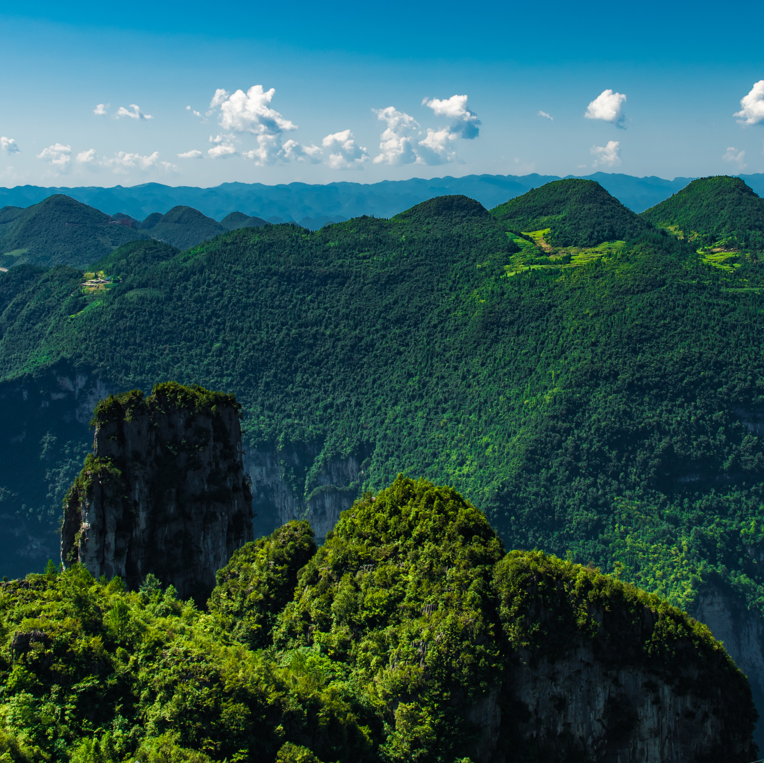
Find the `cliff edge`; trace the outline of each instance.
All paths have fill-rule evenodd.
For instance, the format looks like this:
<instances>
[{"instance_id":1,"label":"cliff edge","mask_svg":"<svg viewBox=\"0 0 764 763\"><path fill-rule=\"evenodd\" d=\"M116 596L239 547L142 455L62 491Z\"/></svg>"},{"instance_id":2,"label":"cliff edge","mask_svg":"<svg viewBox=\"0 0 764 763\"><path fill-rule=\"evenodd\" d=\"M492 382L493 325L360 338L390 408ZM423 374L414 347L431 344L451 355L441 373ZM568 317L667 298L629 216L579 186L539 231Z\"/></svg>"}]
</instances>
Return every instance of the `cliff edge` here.
<instances>
[{"instance_id":1,"label":"cliff edge","mask_svg":"<svg viewBox=\"0 0 764 763\"><path fill-rule=\"evenodd\" d=\"M215 585L215 572L224 566L236 549L253 539L251 497L242 462L240 407L234 396L170 382L156 386L147 398L139 389L103 400L95 409L94 449L65 499L61 538L61 560L65 567L80 561L95 577L119 575L130 588L137 588L151 572L165 585L174 585L180 595L203 601Z\"/></svg>"}]
</instances>

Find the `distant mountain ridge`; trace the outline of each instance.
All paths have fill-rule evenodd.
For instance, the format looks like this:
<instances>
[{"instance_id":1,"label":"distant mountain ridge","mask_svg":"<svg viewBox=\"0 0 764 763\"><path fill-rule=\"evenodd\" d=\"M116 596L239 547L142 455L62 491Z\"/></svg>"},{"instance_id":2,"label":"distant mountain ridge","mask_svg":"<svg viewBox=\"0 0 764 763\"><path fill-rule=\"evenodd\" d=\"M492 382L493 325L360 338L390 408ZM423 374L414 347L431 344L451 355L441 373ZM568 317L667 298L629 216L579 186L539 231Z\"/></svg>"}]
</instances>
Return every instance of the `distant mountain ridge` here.
<instances>
[{"instance_id":1,"label":"distant mountain ridge","mask_svg":"<svg viewBox=\"0 0 764 763\"><path fill-rule=\"evenodd\" d=\"M150 183L129 187L58 187L18 186L14 188L0 188L0 207L10 206L23 207L38 203L49 196L62 193L111 215L122 213L140 221L153 212L164 214L176 206L189 206L219 221L235 210L272 222L295 221L306 227L314 227L305 218L323 225L322 218L329 218L333 221L365 215L389 218L423 201L442 195L464 195L477 200L487 208L492 208L532 189L560 179L560 176L531 174L523 176L503 175L470 175L459 178L414 179L366 184L351 182L336 182L323 185L299 183L277 185L226 183L212 188L176 187ZM688 184L693 178L678 177L671 180L654 177L639 178L621 174L595 173L584 178L596 181L632 211L641 212L665 200ZM758 195L764 195L764 174L740 175Z\"/></svg>"}]
</instances>

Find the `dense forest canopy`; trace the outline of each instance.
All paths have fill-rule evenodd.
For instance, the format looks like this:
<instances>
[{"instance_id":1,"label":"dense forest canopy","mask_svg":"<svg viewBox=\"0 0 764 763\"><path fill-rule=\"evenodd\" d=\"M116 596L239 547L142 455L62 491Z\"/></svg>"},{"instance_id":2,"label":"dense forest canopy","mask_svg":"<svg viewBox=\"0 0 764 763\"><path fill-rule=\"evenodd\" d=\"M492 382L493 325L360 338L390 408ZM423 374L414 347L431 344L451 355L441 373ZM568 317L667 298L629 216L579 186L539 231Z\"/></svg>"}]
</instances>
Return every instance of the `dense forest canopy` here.
<instances>
[{"instance_id":1,"label":"dense forest canopy","mask_svg":"<svg viewBox=\"0 0 764 763\"><path fill-rule=\"evenodd\" d=\"M537 721L524 716L508 680L516 671L550 658L559 665L586 650L613 681L618 670L640 670L651 685L694 698L694 707L712 710L725 731L706 754L742 763L749 759L729 751L750 736L755 714L747 681L706 628L657 597L588 569L536 552L505 552L483 514L452 489L401 477L375 497L367 493L345 514L324 546L317 550L307 522L293 522L238 551L219 575L206 612L181 599L150 574L138 591L126 591L120 578L95 580L79 565L0 584L0 629L7 635L0 650L0 758L18 763L210 763L214 761L297 763L452 763L473 756L483 730L471 708L502 691L502 722L495 749L534 763L550 758L533 742Z\"/></svg>"},{"instance_id":2,"label":"dense forest canopy","mask_svg":"<svg viewBox=\"0 0 764 763\"><path fill-rule=\"evenodd\" d=\"M657 226L664 227L692 241L698 246L718 246L729 248L764 250L764 201L739 177L717 176L695 180L668 199L642 213L641 217Z\"/></svg>"},{"instance_id":3,"label":"dense forest canopy","mask_svg":"<svg viewBox=\"0 0 764 763\"><path fill-rule=\"evenodd\" d=\"M548 230L547 242L556 247L594 247L604 242L631 239L645 232L649 228L638 216L624 206L594 181L579 179L555 181L529 192L493 209L492 214L515 233Z\"/></svg>"},{"instance_id":4,"label":"dense forest canopy","mask_svg":"<svg viewBox=\"0 0 764 763\"><path fill-rule=\"evenodd\" d=\"M360 218L312 232L290 225L240 229L182 253L155 242L129 244L92 267L119 279L96 291L81 288L82 274L71 268L15 268L0 277L0 363L7 385L58 369L83 369L122 391L169 379L232 391L243 404L247 447L309 444L317 450L316 468L288 474L298 497L311 496L320 464L355 452L370 454L361 488L379 489L401 472L454 485L484 510L508 547L540 548L600 565L688 607L703 580L727 580L753 607L764 608L764 580L758 560L764 549L764 450L759 434L763 415L760 276L711 268L690 244L641 225L633 238L586 261L558 259L517 269L513 263L529 241L507 232L507 223L468 198L455 196L428 201L390 220ZM55 522L71 465L81 466L82 452L71 449L41 484L47 495L26 504L23 516ZM6 498L26 489L34 463L20 450L10 454ZM582 215L605 191L565 180L584 195ZM30 429L30 441L43 442L46 431Z\"/></svg>"},{"instance_id":5,"label":"dense forest canopy","mask_svg":"<svg viewBox=\"0 0 764 763\"><path fill-rule=\"evenodd\" d=\"M121 245L134 240L149 238L146 234L136 229L119 224L106 214L61 194L57 194L25 209L11 208L0 209L0 266L9 267L17 264L26 263L48 266L65 264L83 268Z\"/></svg>"}]
</instances>

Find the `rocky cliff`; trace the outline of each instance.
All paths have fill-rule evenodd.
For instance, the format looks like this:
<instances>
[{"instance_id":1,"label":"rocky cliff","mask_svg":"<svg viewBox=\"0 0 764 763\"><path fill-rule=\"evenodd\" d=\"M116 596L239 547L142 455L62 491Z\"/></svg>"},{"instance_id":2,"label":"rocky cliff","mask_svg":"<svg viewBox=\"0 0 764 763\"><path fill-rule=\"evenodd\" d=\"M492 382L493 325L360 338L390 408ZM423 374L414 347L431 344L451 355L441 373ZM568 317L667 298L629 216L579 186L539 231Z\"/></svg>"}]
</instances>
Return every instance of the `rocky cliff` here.
<instances>
[{"instance_id":1,"label":"rocky cliff","mask_svg":"<svg viewBox=\"0 0 764 763\"><path fill-rule=\"evenodd\" d=\"M366 445L349 455L326 457L317 445L288 445L282 448L262 446L248 449L243 463L252 483L253 503L256 515L255 526L257 535L267 535L277 527L294 520L308 520L318 540L322 542L335 525L341 512L349 508L360 494L373 450L372 446Z\"/></svg>"},{"instance_id":2,"label":"rocky cliff","mask_svg":"<svg viewBox=\"0 0 764 763\"><path fill-rule=\"evenodd\" d=\"M629 763L736 760L743 761L756 759L752 739L755 712L748 682L707 628L656 597L583 568L537 553L512 552L498 565L495 577L503 629L514 652L504 679L500 734L514 754L522 753L534 760L584 760ZM515 712L506 716L506 707L512 707ZM514 759L505 753L501 761Z\"/></svg>"},{"instance_id":3,"label":"rocky cliff","mask_svg":"<svg viewBox=\"0 0 764 763\"><path fill-rule=\"evenodd\" d=\"M65 566L80 561L95 577L120 575L130 588L138 587L150 572L167 585L173 584L181 596L204 600L215 585L215 572L226 564L236 548L253 539L251 497L242 462L240 407L233 396L170 383L157 385L147 398L140 390L104 400L96 408L94 450L65 499L61 539L61 559Z\"/></svg>"}]
</instances>

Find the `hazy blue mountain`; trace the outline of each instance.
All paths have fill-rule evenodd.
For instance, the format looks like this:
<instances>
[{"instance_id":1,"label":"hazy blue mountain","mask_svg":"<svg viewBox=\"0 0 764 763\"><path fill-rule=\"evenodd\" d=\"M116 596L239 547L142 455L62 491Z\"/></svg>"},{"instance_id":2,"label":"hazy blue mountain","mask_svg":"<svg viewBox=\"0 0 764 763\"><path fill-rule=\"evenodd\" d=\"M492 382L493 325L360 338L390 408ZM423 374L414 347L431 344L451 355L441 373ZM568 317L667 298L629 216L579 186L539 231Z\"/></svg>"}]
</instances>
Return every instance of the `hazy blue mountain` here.
<instances>
[{"instance_id":1,"label":"hazy blue mountain","mask_svg":"<svg viewBox=\"0 0 764 763\"><path fill-rule=\"evenodd\" d=\"M269 221L293 221L347 218L365 215L389 218L414 205L439 195L460 194L478 200L487 208L492 208L528 191L561 178L557 176L532 174L527 176L479 175L381 182L370 184L340 182L321 185L298 183L271 186L260 184L228 183L212 188L174 187L153 183L129 187L99 188L95 187L53 188L22 186L0 190L0 206L28 207L52 195L62 193L111 215L121 212L141 221L155 211L164 215L175 206L189 206L218 221L235 211ZM596 181L632 211L641 212L661 202L687 185L693 178L677 178L670 180L654 177L639 178L626 175L599 172L586 177ZM739 176L758 194L764 195L764 174Z\"/></svg>"}]
</instances>

